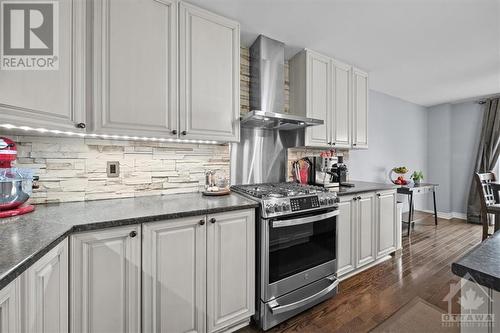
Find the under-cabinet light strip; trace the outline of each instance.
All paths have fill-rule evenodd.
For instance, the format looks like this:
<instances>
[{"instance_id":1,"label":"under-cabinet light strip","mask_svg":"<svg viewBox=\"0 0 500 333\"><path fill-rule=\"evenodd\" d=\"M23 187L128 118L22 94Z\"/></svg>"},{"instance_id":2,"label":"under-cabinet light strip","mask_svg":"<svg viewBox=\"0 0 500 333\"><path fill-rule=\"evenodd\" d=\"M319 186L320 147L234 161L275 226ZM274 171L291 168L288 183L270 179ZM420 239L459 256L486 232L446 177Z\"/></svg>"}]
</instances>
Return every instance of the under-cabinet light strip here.
<instances>
[{"instance_id":1,"label":"under-cabinet light strip","mask_svg":"<svg viewBox=\"0 0 500 333\"><path fill-rule=\"evenodd\" d=\"M174 139L170 138L138 137L140 136L129 136L105 134L95 134L79 133L68 131L54 130L43 128L34 128L27 126L18 126L10 124L0 124L0 128L3 128L9 130L22 130L28 132L37 132L42 134L47 133L51 134L72 136L86 138L91 138L112 139L119 140L142 141L167 142L182 143L189 143L212 144L220 144L216 141L204 140Z\"/></svg>"}]
</instances>

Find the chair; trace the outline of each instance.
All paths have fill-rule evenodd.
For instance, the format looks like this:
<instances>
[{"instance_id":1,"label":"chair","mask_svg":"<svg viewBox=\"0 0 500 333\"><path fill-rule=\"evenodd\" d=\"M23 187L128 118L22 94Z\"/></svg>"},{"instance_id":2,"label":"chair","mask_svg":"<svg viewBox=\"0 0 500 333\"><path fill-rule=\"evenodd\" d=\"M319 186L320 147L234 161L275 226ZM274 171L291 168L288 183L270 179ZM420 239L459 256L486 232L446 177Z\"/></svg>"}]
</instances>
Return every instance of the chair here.
<instances>
[{"instance_id":1,"label":"chair","mask_svg":"<svg viewBox=\"0 0 500 333\"><path fill-rule=\"evenodd\" d=\"M495 218L494 219L495 224L494 225L495 232L500 229L500 204L495 201L496 196L490 182L495 182L496 180L495 174L491 172L486 173L476 173L475 177L478 188L480 198L481 206L481 218L483 226L483 235L482 237L484 241L488 237L489 219L490 214L494 214Z\"/></svg>"}]
</instances>

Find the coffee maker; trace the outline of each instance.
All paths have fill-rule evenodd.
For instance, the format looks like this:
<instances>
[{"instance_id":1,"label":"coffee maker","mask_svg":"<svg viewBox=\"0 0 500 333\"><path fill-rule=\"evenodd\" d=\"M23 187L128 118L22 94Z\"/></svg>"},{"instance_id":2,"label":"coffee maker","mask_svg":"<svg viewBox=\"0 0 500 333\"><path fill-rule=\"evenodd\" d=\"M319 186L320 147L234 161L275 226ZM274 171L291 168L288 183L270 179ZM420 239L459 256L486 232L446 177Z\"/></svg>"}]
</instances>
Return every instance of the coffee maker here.
<instances>
[{"instance_id":1,"label":"coffee maker","mask_svg":"<svg viewBox=\"0 0 500 333\"><path fill-rule=\"evenodd\" d=\"M334 156L326 157L313 156L308 158L312 162L312 166L309 170L309 184L312 185L327 187L338 187L340 184L334 176L333 166L338 164L338 157Z\"/></svg>"},{"instance_id":2,"label":"coffee maker","mask_svg":"<svg viewBox=\"0 0 500 333\"><path fill-rule=\"evenodd\" d=\"M338 159L336 163L332 165L332 181L341 185L348 185L347 182L347 177L348 171L347 167L343 162L343 156L338 156L337 159Z\"/></svg>"}]
</instances>

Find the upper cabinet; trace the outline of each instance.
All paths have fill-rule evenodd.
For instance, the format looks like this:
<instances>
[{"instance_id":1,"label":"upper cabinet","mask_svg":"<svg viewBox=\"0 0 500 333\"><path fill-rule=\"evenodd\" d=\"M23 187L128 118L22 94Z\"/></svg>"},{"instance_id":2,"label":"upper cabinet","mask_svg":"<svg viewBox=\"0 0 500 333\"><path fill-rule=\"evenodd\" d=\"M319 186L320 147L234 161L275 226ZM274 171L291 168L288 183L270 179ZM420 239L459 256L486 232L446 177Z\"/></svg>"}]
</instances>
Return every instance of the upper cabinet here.
<instances>
[{"instance_id":1,"label":"upper cabinet","mask_svg":"<svg viewBox=\"0 0 500 333\"><path fill-rule=\"evenodd\" d=\"M150 136L176 137L178 117L177 92L177 2L173 0L94 0L94 50L93 83L94 93L93 120L94 130L101 133Z\"/></svg>"},{"instance_id":2,"label":"upper cabinet","mask_svg":"<svg viewBox=\"0 0 500 333\"><path fill-rule=\"evenodd\" d=\"M136 135L188 139L224 141L239 141L239 67L240 31L238 23L191 5L173 0L94 0L94 105L92 117L93 129L98 133L109 134Z\"/></svg>"},{"instance_id":3,"label":"upper cabinet","mask_svg":"<svg viewBox=\"0 0 500 333\"><path fill-rule=\"evenodd\" d=\"M300 52L290 60L290 109L291 113L324 120L324 125L308 127L305 132L305 146L334 148L368 148L367 124L368 112L368 74L349 65L307 49Z\"/></svg>"},{"instance_id":4,"label":"upper cabinet","mask_svg":"<svg viewBox=\"0 0 500 333\"><path fill-rule=\"evenodd\" d=\"M240 87L240 28L239 23L185 3L180 3L180 13L179 17L180 25L179 32L180 60L179 64L180 94L180 136L191 139L230 141L239 141Z\"/></svg>"},{"instance_id":5,"label":"upper cabinet","mask_svg":"<svg viewBox=\"0 0 500 333\"><path fill-rule=\"evenodd\" d=\"M86 99L85 75L86 71L86 40L85 36L86 2L78 0L58 1L58 8L59 14L56 18L59 24L58 35L58 43L57 70L37 70L33 69L21 70L0 70L0 123L7 123L19 126L29 126L71 131L76 132L85 130L76 127L81 123L82 128L85 121Z\"/></svg>"},{"instance_id":6,"label":"upper cabinet","mask_svg":"<svg viewBox=\"0 0 500 333\"><path fill-rule=\"evenodd\" d=\"M331 141L331 118L332 114L331 109L331 62L329 58L309 50L304 50L291 59L289 63L290 73L290 113L324 120L324 125L315 126L307 128L305 134L305 146L312 146L327 147Z\"/></svg>"},{"instance_id":7,"label":"upper cabinet","mask_svg":"<svg viewBox=\"0 0 500 333\"><path fill-rule=\"evenodd\" d=\"M353 72L353 140L352 144L354 148L368 148L368 74L354 67Z\"/></svg>"}]
</instances>

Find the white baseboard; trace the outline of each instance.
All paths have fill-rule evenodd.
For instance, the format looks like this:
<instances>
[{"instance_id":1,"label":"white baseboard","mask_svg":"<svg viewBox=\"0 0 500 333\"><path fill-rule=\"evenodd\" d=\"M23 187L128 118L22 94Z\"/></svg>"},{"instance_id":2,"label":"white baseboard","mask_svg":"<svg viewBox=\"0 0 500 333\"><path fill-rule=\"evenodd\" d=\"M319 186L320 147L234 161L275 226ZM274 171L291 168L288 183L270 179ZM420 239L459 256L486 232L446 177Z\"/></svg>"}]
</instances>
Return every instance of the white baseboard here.
<instances>
[{"instance_id":1,"label":"white baseboard","mask_svg":"<svg viewBox=\"0 0 500 333\"><path fill-rule=\"evenodd\" d=\"M463 213L455 212L447 212L449 213L443 212L439 212L438 210L437 214L438 218L448 219L447 220L454 218L457 219L467 220L467 215ZM434 211L432 210L425 210L421 209L418 211L434 214Z\"/></svg>"}]
</instances>

